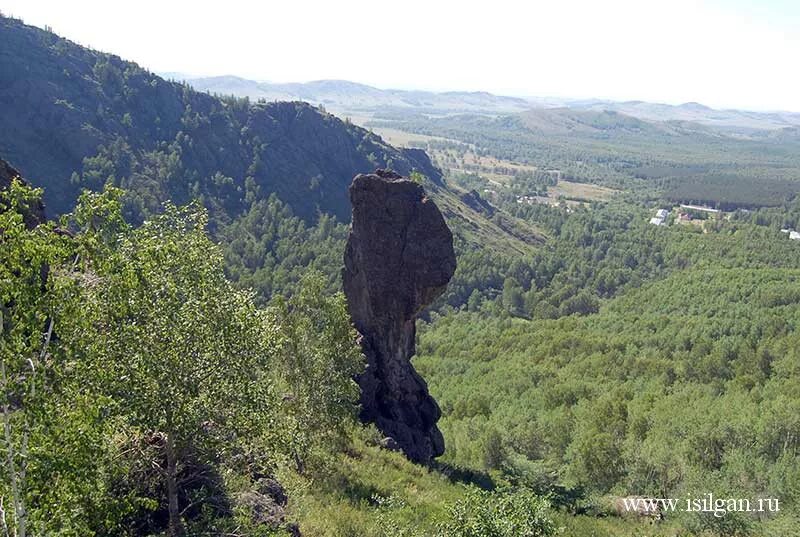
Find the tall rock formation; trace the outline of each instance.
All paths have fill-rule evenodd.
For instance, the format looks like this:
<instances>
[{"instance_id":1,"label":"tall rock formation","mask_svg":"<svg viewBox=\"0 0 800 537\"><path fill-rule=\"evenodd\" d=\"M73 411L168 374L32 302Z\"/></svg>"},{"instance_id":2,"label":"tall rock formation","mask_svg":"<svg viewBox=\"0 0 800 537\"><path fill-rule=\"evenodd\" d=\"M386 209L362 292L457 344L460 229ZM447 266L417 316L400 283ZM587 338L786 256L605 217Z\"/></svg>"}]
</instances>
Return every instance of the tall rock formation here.
<instances>
[{"instance_id":1,"label":"tall rock formation","mask_svg":"<svg viewBox=\"0 0 800 537\"><path fill-rule=\"evenodd\" d=\"M345 252L343 282L351 316L360 336L360 343L367 360L366 371L357 379L361 388L361 421L375 423L382 432L391 437L411 461L427 464L444 452L444 440L436 425L441 410L428 392L426 384L409 361L415 352L415 319L422 310L443 293L456 268L452 235L436 205L427 197L422 186L390 171L378 170L374 173L355 176L349 190L352 207L352 225Z\"/></svg>"}]
</instances>

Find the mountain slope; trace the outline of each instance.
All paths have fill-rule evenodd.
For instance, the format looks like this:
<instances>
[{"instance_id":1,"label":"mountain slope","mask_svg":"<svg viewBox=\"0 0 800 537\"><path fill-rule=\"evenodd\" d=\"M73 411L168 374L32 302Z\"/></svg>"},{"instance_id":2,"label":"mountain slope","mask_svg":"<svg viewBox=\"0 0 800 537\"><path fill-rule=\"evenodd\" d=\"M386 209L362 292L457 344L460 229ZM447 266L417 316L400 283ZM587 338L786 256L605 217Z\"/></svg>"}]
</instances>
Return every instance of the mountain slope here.
<instances>
[{"instance_id":1,"label":"mountain slope","mask_svg":"<svg viewBox=\"0 0 800 537\"><path fill-rule=\"evenodd\" d=\"M535 131L550 134L563 134L576 133L587 134L605 131L624 131L631 132L652 131L658 127L634 117L611 111L591 111L575 110L567 108L557 108L553 109L537 109L522 113L518 116L526 128Z\"/></svg>"},{"instance_id":2,"label":"mountain slope","mask_svg":"<svg viewBox=\"0 0 800 537\"><path fill-rule=\"evenodd\" d=\"M277 193L299 216L312 221L319 212L328 212L345 221L350 217L345 188L355 174L387 166L407 175L416 169L436 181L441 177L422 151L394 149L373 134L300 102L251 105L238 99L219 99L166 80L115 56L86 49L60 37L10 18L0 18L0 153L36 185L46 187L45 199L52 216L70 209L82 187L98 188L109 179L129 190L129 203L135 212L145 214L165 199L183 202L199 196L212 210L230 215L242 210L254 199Z\"/></svg>"}]
</instances>

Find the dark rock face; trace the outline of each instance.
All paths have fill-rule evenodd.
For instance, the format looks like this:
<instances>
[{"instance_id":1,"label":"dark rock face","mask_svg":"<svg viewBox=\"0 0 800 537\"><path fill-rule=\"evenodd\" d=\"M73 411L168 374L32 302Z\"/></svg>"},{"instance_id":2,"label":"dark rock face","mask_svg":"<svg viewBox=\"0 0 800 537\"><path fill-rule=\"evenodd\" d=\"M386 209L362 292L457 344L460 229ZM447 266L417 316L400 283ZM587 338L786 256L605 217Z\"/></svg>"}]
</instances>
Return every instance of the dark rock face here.
<instances>
[{"instance_id":1,"label":"dark rock face","mask_svg":"<svg viewBox=\"0 0 800 537\"><path fill-rule=\"evenodd\" d=\"M484 214L490 217L494 215L496 211L494 207L489 202L482 198L478 192L474 189L461 195L460 198L465 204L477 212Z\"/></svg>"},{"instance_id":2,"label":"dark rock face","mask_svg":"<svg viewBox=\"0 0 800 537\"><path fill-rule=\"evenodd\" d=\"M425 175L428 179L441 186L445 184L440 171L434 166L425 150L417 148L403 148L399 150L412 164L415 169ZM398 170L402 173L404 171Z\"/></svg>"},{"instance_id":3,"label":"dark rock face","mask_svg":"<svg viewBox=\"0 0 800 537\"><path fill-rule=\"evenodd\" d=\"M378 170L375 174L357 175L351 184L352 224L344 259L343 284L353 322L360 335L360 343L367 360L367 368L358 380L361 390L361 420L375 423L382 432L393 439L410 460L421 463L427 463L444 452L443 438L436 425L441 413L434 399L428 394L427 385L409 362L415 351L415 320L418 314L444 291L455 270L456 265L452 235L436 205L427 198L421 186L390 171Z\"/></svg>"},{"instance_id":4,"label":"dark rock face","mask_svg":"<svg viewBox=\"0 0 800 537\"><path fill-rule=\"evenodd\" d=\"M23 184L27 184L21 177L19 172L5 161L0 158L0 191L8 189L15 178ZM28 208L27 212L24 213L24 222L30 230L46 220L44 206L40 201L34 205Z\"/></svg>"}]
</instances>

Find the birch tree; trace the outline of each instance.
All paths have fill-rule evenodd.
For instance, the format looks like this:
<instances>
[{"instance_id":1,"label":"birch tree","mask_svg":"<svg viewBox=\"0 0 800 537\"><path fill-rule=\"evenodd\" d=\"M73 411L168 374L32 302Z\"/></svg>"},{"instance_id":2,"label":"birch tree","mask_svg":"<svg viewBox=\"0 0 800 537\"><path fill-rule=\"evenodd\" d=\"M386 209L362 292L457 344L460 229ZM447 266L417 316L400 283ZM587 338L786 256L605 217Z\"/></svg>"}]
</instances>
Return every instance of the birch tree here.
<instances>
[{"instance_id":1,"label":"birch tree","mask_svg":"<svg viewBox=\"0 0 800 537\"><path fill-rule=\"evenodd\" d=\"M99 391L111 397L130 425L146 434L163 435L163 459L153 461L164 481L167 494L170 536L184 534L180 493L182 468L189 452L202 453L204 447L237 441L237 437L257 426L259 418L265 415L271 401L268 371L270 350L278 333L265 327L265 315L254 306L252 294L233 288L224 276L221 252L206 236L207 214L200 206L180 208L167 204L164 213L125 233L100 237L103 228L87 231L84 238L89 248L102 249L102 244L112 241L93 265L94 280L87 288L84 333L73 332L74 341L83 341L87 376ZM91 216L82 218L85 224L92 220Z\"/></svg>"},{"instance_id":2,"label":"birch tree","mask_svg":"<svg viewBox=\"0 0 800 537\"><path fill-rule=\"evenodd\" d=\"M7 536L25 537L30 534L28 497L37 484L32 483L29 475L31 438L47 421L47 403L53 403L48 384L58 366L50 351L50 345L60 310L66 307L69 293L65 292L60 278L48 277L49 271L65 264L72 254L70 240L55 233L52 224L29 225L25 221L25 216L41 196L41 191L31 189L15 181L0 196L0 416L2 420L2 435L0 439L0 530Z\"/></svg>"}]
</instances>

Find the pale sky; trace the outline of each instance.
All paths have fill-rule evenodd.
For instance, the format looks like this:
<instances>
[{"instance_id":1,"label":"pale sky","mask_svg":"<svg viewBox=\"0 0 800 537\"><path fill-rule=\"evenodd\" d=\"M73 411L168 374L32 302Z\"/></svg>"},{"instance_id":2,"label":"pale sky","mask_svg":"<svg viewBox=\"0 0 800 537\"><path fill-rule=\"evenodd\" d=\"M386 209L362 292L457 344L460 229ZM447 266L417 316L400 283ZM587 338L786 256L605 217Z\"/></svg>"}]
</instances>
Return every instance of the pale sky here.
<instances>
[{"instance_id":1,"label":"pale sky","mask_svg":"<svg viewBox=\"0 0 800 537\"><path fill-rule=\"evenodd\" d=\"M800 0L515 0L411 0L241 1L208 2L177 0L112 1L108 0L0 0L0 10L38 26L49 25L58 33L81 44L117 54L156 72L179 72L203 76L228 74L275 82L345 79L385 88L486 91L508 95L648 100L675 104L694 100L711 106L800 111Z\"/></svg>"}]
</instances>

